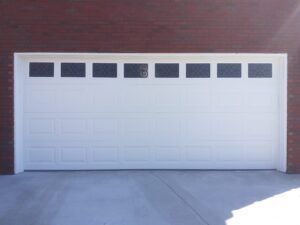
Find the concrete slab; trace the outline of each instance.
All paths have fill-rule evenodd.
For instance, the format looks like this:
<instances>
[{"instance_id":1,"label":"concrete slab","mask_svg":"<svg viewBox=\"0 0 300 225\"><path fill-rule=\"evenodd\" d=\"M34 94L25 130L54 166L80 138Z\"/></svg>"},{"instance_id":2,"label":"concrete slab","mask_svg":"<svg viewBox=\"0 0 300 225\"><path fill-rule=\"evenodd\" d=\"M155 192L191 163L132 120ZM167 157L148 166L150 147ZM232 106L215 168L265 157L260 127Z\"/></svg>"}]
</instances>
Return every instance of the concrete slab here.
<instances>
[{"instance_id":1,"label":"concrete slab","mask_svg":"<svg viewBox=\"0 0 300 225\"><path fill-rule=\"evenodd\" d=\"M300 225L300 175L288 175L273 171L83 171L77 172L27 172L12 176L0 176L0 225L115 225L218 225L271 224Z\"/></svg>"}]
</instances>

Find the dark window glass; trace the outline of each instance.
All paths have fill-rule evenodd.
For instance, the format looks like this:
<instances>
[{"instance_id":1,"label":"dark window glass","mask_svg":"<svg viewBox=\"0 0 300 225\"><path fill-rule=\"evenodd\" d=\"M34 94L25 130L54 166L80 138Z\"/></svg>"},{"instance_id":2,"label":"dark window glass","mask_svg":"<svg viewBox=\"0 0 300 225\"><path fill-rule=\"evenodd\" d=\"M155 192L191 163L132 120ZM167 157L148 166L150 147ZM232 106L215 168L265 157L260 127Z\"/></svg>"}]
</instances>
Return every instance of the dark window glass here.
<instances>
[{"instance_id":1,"label":"dark window glass","mask_svg":"<svg viewBox=\"0 0 300 225\"><path fill-rule=\"evenodd\" d=\"M155 77L160 78L178 78L179 76L179 64L173 63L157 63L159 64L155 64Z\"/></svg>"},{"instance_id":2,"label":"dark window glass","mask_svg":"<svg viewBox=\"0 0 300 225\"><path fill-rule=\"evenodd\" d=\"M117 64L115 63L93 63L93 77L117 77Z\"/></svg>"},{"instance_id":3,"label":"dark window glass","mask_svg":"<svg viewBox=\"0 0 300 225\"><path fill-rule=\"evenodd\" d=\"M148 76L148 64L124 64L124 77L127 78L147 78Z\"/></svg>"},{"instance_id":4,"label":"dark window glass","mask_svg":"<svg viewBox=\"0 0 300 225\"><path fill-rule=\"evenodd\" d=\"M61 77L85 77L85 63L61 63Z\"/></svg>"},{"instance_id":5,"label":"dark window glass","mask_svg":"<svg viewBox=\"0 0 300 225\"><path fill-rule=\"evenodd\" d=\"M221 78L240 78L241 76L241 64L237 63L232 63L230 64L226 63L222 63L217 65L217 71L218 75L217 76Z\"/></svg>"},{"instance_id":6,"label":"dark window glass","mask_svg":"<svg viewBox=\"0 0 300 225\"><path fill-rule=\"evenodd\" d=\"M210 64L186 64L186 77L189 78L209 78L210 76Z\"/></svg>"},{"instance_id":7,"label":"dark window glass","mask_svg":"<svg viewBox=\"0 0 300 225\"><path fill-rule=\"evenodd\" d=\"M29 76L32 77L54 77L54 63L47 63L33 62L29 64Z\"/></svg>"},{"instance_id":8,"label":"dark window glass","mask_svg":"<svg viewBox=\"0 0 300 225\"><path fill-rule=\"evenodd\" d=\"M253 78L271 78L272 76L272 64L254 64L250 63L248 66L248 77Z\"/></svg>"}]
</instances>

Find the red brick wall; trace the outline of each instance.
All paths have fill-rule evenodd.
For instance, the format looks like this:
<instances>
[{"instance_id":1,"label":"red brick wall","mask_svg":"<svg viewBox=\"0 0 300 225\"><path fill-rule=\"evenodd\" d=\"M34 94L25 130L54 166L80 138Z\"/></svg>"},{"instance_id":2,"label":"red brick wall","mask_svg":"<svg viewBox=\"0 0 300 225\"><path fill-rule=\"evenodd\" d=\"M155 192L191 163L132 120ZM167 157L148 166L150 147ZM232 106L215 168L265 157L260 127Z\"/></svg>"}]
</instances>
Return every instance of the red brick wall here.
<instances>
[{"instance_id":1,"label":"red brick wall","mask_svg":"<svg viewBox=\"0 0 300 225\"><path fill-rule=\"evenodd\" d=\"M0 173L13 173L13 167L13 52L152 52L163 53L161 52L220 53L226 52L289 53L289 68L288 121L288 172L300 172L300 8L300 2L296 0L164 0L72 0L0 0Z\"/></svg>"}]
</instances>

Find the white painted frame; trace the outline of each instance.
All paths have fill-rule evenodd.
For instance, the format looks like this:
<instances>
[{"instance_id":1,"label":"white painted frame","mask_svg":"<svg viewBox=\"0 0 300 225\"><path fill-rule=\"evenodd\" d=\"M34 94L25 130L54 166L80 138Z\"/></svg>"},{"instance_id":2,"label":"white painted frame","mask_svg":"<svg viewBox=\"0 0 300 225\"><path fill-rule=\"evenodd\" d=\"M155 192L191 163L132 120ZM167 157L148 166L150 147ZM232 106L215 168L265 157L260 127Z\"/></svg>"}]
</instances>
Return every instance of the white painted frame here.
<instances>
[{"instance_id":1,"label":"white painted frame","mask_svg":"<svg viewBox=\"0 0 300 225\"><path fill-rule=\"evenodd\" d=\"M279 137L279 149L276 156L276 169L285 173L287 169L287 101L288 69L287 54L283 53L277 54L233 53L235 54L225 53L220 54L216 53L177 53L173 54L165 53L15 53L14 56L14 173L16 174L24 171L23 154L23 90L24 75L21 70L26 66L24 60L28 58L42 59L49 57L72 57L76 58L89 57L105 57L109 58L118 57L123 57L125 58L129 56L136 57L141 57L145 58L158 56L169 57L183 56L190 57L196 57L198 56L211 58L218 56L248 56L277 57L279 68L279 85L278 89L279 97Z\"/></svg>"}]
</instances>

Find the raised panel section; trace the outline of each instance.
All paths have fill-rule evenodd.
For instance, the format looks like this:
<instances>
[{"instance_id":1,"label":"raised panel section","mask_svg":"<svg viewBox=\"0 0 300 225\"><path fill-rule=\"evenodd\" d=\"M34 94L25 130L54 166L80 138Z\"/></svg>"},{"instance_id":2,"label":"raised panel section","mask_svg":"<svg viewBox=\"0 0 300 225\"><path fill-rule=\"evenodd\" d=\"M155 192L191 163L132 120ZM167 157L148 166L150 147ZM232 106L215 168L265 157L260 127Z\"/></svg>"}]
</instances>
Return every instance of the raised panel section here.
<instances>
[{"instance_id":1,"label":"raised panel section","mask_svg":"<svg viewBox=\"0 0 300 225\"><path fill-rule=\"evenodd\" d=\"M155 154L155 160L158 161L170 161L168 162L176 161L180 161L182 159L182 155L179 147L154 147L153 150Z\"/></svg>"},{"instance_id":2,"label":"raised panel section","mask_svg":"<svg viewBox=\"0 0 300 225\"><path fill-rule=\"evenodd\" d=\"M80 86L75 86L71 87L65 87L60 89L60 97L58 98L59 108L57 108L57 112L69 112L74 113L87 112L91 111L91 100L89 92L87 88Z\"/></svg>"},{"instance_id":3,"label":"raised panel section","mask_svg":"<svg viewBox=\"0 0 300 225\"><path fill-rule=\"evenodd\" d=\"M186 151L186 159L190 161L208 161L212 159L212 147L209 145L200 145L196 146L188 146L184 147Z\"/></svg>"},{"instance_id":4,"label":"raised panel section","mask_svg":"<svg viewBox=\"0 0 300 225\"><path fill-rule=\"evenodd\" d=\"M246 93L245 98L245 102L248 104L245 104L245 111L250 112L273 112L275 113L278 109L278 95L276 92L268 91L263 91L259 90L257 91L252 93L250 92Z\"/></svg>"},{"instance_id":5,"label":"raised panel section","mask_svg":"<svg viewBox=\"0 0 300 225\"><path fill-rule=\"evenodd\" d=\"M165 118L160 120L156 119L154 123L155 124L153 136L153 145L173 145L178 143L180 138L180 128L181 128L180 124L180 120L179 120L175 118L171 118L165 117Z\"/></svg>"},{"instance_id":6,"label":"raised panel section","mask_svg":"<svg viewBox=\"0 0 300 225\"><path fill-rule=\"evenodd\" d=\"M27 152L27 162L34 163L51 163L55 162L55 148L53 147L39 146L35 146L37 147L30 147L26 148Z\"/></svg>"},{"instance_id":7,"label":"raised panel section","mask_svg":"<svg viewBox=\"0 0 300 225\"><path fill-rule=\"evenodd\" d=\"M183 135L182 133L183 141L186 145L192 144L203 143L204 140L210 140L212 137L212 128L211 119L208 114L203 114L202 117L193 117L189 116L184 120L183 121L182 127Z\"/></svg>"},{"instance_id":8,"label":"raised panel section","mask_svg":"<svg viewBox=\"0 0 300 225\"><path fill-rule=\"evenodd\" d=\"M219 142L215 144L214 149L215 147L214 151L216 156L215 159L221 163L224 161L240 161L244 159L244 147L242 142L234 141L230 141L232 142Z\"/></svg>"},{"instance_id":9,"label":"raised panel section","mask_svg":"<svg viewBox=\"0 0 300 225\"><path fill-rule=\"evenodd\" d=\"M126 118L120 123L121 125L120 129L122 133L122 143L126 144L127 145L137 145L150 144L153 142L152 135L152 128L151 119L147 118Z\"/></svg>"},{"instance_id":10,"label":"raised panel section","mask_svg":"<svg viewBox=\"0 0 300 225\"><path fill-rule=\"evenodd\" d=\"M276 133L273 131L278 130L278 129L275 116L271 114L254 114L247 116L246 115L245 124L245 138L250 139L271 140L275 140L276 138Z\"/></svg>"},{"instance_id":11,"label":"raised panel section","mask_svg":"<svg viewBox=\"0 0 300 225\"><path fill-rule=\"evenodd\" d=\"M27 93L25 97L25 111L28 112L37 112L35 113L44 112L53 112L57 111L56 90L55 88L48 87L42 88L38 88L34 86L28 86L26 91Z\"/></svg>"},{"instance_id":12,"label":"raised panel section","mask_svg":"<svg viewBox=\"0 0 300 225\"><path fill-rule=\"evenodd\" d=\"M97 118L93 120L93 125L92 123L93 129L93 133L103 135L115 135L117 130L117 119L109 118Z\"/></svg>"},{"instance_id":13,"label":"raised panel section","mask_svg":"<svg viewBox=\"0 0 300 225\"><path fill-rule=\"evenodd\" d=\"M155 111L153 106L154 102L154 95L155 87L146 85L141 86L135 85L131 85L127 90L122 93L125 93L121 96L121 100L119 104L121 105L123 111L126 112L131 112L135 113L140 112L151 112Z\"/></svg>"},{"instance_id":14,"label":"raised panel section","mask_svg":"<svg viewBox=\"0 0 300 225\"><path fill-rule=\"evenodd\" d=\"M127 147L123 148L122 152L123 156L123 160L127 161L136 162L149 161L150 157L149 153L149 149L146 147L138 147L135 146L131 147Z\"/></svg>"},{"instance_id":15,"label":"raised panel section","mask_svg":"<svg viewBox=\"0 0 300 225\"><path fill-rule=\"evenodd\" d=\"M92 133L89 137L95 142L101 145L109 146L113 144L121 144L121 134L120 125L117 118L98 118L94 120L92 120Z\"/></svg>"},{"instance_id":16,"label":"raised panel section","mask_svg":"<svg viewBox=\"0 0 300 225\"><path fill-rule=\"evenodd\" d=\"M181 87L171 86L161 85L163 86L158 86L153 90L153 94L155 95L154 111L159 112L175 112L182 111L182 106L181 108L182 103L182 99L183 91Z\"/></svg>"},{"instance_id":17,"label":"raised panel section","mask_svg":"<svg viewBox=\"0 0 300 225\"><path fill-rule=\"evenodd\" d=\"M88 131L87 121L79 118L75 119L62 119L61 124L61 132L64 134L86 134Z\"/></svg>"},{"instance_id":18,"label":"raised panel section","mask_svg":"<svg viewBox=\"0 0 300 225\"><path fill-rule=\"evenodd\" d=\"M100 85L102 86L97 87L93 87L92 92L92 102L91 107L93 112L122 112L123 110L121 106L121 98L122 94L124 94L121 88L112 88L109 86Z\"/></svg>"},{"instance_id":19,"label":"raised panel section","mask_svg":"<svg viewBox=\"0 0 300 225\"><path fill-rule=\"evenodd\" d=\"M82 163L86 161L86 148L82 147L73 146L75 147L69 146L71 147L65 147L61 148L61 162L68 163Z\"/></svg>"},{"instance_id":20,"label":"raised panel section","mask_svg":"<svg viewBox=\"0 0 300 225\"><path fill-rule=\"evenodd\" d=\"M209 112L211 111L212 103L211 92L208 90L204 90L207 88L202 88L190 86L185 88L184 98L183 105L184 105L183 109L184 111L193 112Z\"/></svg>"},{"instance_id":21,"label":"raised panel section","mask_svg":"<svg viewBox=\"0 0 300 225\"><path fill-rule=\"evenodd\" d=\"M239 115L231 114L233 115L227 115L217 114L215 119L213 121L213 134L212 138L218 140L241 140L243 137L243 116Z\"/></svg>"},{"instance_id":22,"label":"raised panel section","mask_svg":"<svg viewBox=\"0 0 300 225\"><path fill-rule=\"evenodd\" d=\"M93 125L92 123L93 129L93 133L98 134L104 135L105 134L115 134L115 133L117 129L117 119L113 118L97 118L93 120Z\"/></svg>"},{"instance_id":23,"label":"raised panel section","mask_svg":"<svg viewBox=\"0 0 300 225\"><path fill-rule=\"evenodd\" d=\"M217 112L240 112L244 111L244 100L243 91L241 90L233 92L234 91L216 91L214 95L214 102L213 100L214 106L214 111Z\"/></svg>"},{"instance_id":24,"label":"raised panel section","mask_svg":"<svg viewBox=\"0 0 300 225\"><path fill-rule=\"evenodd\" d=\"M254 142L250 142L246 144L245 149L245 156L248 161L273 161L273 153L276 148L276 144L273 142L261 141L258 141Z\"/></svg>"},{"instance_id":25,"label":"raised panel section","mask_svg":"<svg viewBox=\"0 0 300 225\"><path fill-rule=\"evenodd\" d=\"M40 135L49 134L53 134L55 131L55 121L54 119L42 118L31 118L30 120L29 118L28 131L29 129L29 134Z\"/></svg>"},{"instance_id":26,"label":"raised panel section","mask_svg":"<svg viewBox=\"0 0 300 225\"><path fill-rule=\"evenodd\" d=\"M118 159L118 150L116 147L106 146L93 146L92 149L92 161L95 162L116 162Z\"/></svg>"}]
</instances>

